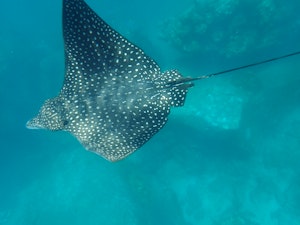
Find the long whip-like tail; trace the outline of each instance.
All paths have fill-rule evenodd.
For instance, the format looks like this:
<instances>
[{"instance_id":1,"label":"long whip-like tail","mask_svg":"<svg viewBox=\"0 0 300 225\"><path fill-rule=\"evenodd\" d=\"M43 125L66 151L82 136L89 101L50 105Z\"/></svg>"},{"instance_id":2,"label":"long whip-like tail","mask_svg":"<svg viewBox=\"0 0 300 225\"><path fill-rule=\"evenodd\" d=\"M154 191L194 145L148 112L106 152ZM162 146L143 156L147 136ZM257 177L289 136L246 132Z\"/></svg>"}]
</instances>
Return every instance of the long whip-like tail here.
<instances>
[{"instance_id":1,"label":"long whip-like tail","mask_svg":"<svg viewBox=\"0 0 300 225\"><path fill-rule=\"evenodd\" d=\"M185 77L179 80L173 81L168 83L168 85L172 86L175 85L198 80L205 79L215 76L231 72L244 69L247 68L252 67L263 64L268 63L274 61L280 60L281 59L286 58L300 54L300 51L299 51L280 56L265 60L249 64L242 66L229 69L218 72L200 76L192 78L193 77Z\"/></svg>"}]
</instances>

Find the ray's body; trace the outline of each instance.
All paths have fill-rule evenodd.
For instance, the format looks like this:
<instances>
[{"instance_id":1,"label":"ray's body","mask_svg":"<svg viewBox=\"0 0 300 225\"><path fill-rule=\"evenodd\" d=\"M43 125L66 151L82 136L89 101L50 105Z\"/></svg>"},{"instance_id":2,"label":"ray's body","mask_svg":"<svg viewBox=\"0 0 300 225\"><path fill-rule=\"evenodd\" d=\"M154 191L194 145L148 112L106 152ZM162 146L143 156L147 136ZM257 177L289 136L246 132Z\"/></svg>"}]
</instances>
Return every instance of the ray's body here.
<instances>
[{"instance_id":1,"label":"ray's body","mask_svg":"<svg viewBox=\"0 0 300 225\"><path fill-rule=\"evenodd\" d=\"M63 32L65 47L66 72L63 87L58 96L45 102L37 116L27 123L27 127L69 131L82 143L85 148L98 154L111 161L120 160L139 148L165 125L171 106L183 106L188 87L192 87L192 83L179 82L182 78L180 74L174 70L162 73L158 65L139 48L130 42L113 29L98 16L94 12L83 0L63 0Z\"/></svg>"}]
</instances>

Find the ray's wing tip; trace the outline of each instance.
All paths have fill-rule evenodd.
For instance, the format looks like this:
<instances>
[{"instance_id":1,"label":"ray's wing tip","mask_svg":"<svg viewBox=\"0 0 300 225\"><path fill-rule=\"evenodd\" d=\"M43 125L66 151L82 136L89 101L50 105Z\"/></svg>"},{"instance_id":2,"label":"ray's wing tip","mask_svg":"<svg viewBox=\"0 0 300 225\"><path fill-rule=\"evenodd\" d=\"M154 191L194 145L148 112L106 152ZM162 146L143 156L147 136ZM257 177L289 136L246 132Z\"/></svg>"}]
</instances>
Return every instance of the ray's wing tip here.
<instances>
[{"instance_id":1,"label":"ray's wing tip","mask_svg":"<svg viewBox=\"0 0 300 225\"><path fill-rule=\"evenodd\" d=\"M112 163L114 163L122 160L126 158L134 152L135 151L131 151L126 154L111 154L106 151L102 149L100 150L90 146L87 144L80 141L82 145L83 145L86 150L100 156L104 159Z\"/></svg>"},{"instance_id":2,"label":"ray's wing tip","mask_svg":"<svg viewBox=\"0 0 300 225\"><path fill-rule=\"evenodd\" d=\"M92 151L95 153L98 155L99 155L106 160L111 163L115 163L120 161L126 158L128 155L122 156L117 156L117 157L113 155L104 155L98 152Z\"/></svg>"},{"instance_id":3,"label":"ray's wing tip","mask_svg":"<svg viewBox=\"0 0 300 225\"><path fill-rule=\"evenodd\" d=\"M95 153L99 155L108 161L112 163L118 162L123 160L133 153L134 152L136 151L132 151L130 152L129 152L125 154L105 154L101 153L101 154L97 152Z\"/></svg>"}]
</instances>

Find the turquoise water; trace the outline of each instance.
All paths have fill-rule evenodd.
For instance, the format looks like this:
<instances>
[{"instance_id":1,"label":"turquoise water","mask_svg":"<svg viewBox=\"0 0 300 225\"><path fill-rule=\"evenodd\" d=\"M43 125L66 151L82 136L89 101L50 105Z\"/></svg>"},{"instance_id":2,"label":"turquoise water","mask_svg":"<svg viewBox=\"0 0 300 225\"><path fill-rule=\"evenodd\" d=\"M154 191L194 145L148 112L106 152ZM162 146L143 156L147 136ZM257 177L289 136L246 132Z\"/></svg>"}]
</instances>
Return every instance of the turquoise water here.
<instances>
[{"instance_id":1,"label":"turquoise water","mask_svg":"<svg viewBox=\"0 0 300 225\"><path fill-rule=\"evenodd\" d=\"M64 61L61 25L61 0L47 1L3 0L0 9L0 77L1 128L0 151L0 225L67 225L129 224L136 225L173 224L178 225L247 225L300 224L300 89L300 57L298 56L197 82L190 92L184 107L172 109L168 124L142 148L124 160L116 163L110 163L95 154L85 151L75 138L67 133L25 129L25 124L37 111L44 100L57 94L63 81ZM127 1L88 0L89 4L108 22L128 38L139 45L165 69L178 68L185 76L196 76L250 63L295 51L300 49L300 30L299 1L259 0L245 1L232 0L172 1Z\"/></svg>"}]
</instances>

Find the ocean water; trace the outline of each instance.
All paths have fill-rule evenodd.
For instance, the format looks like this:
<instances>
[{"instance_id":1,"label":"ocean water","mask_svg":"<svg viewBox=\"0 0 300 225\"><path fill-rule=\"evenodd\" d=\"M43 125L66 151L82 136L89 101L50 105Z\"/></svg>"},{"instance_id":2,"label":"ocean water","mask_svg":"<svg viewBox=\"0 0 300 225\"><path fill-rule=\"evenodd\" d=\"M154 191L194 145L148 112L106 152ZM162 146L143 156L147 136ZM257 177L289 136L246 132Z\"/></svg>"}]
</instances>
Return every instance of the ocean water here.
<instances>
[{"instance_id":1,"label":"ocean water","mask_svg":"<svg viewBox=\"0 0 300 225\"><path fill-rule=\"evenodd\" d=\"M200 81L190 90L184 107L172 109L167 125L137 152L120 162L110 163L95 154L88 152L68 133L25 129L26 121L35 115L44 100L57 94L62 86L64 70L63 42L61 28L61 0L46 1L2 0L0 10L0 102L1 106L0 171L0 225L100 225L155 225L159 224L182 225L300 225L300 55ZM87 0L93 9L110 24L130 40L137 44L164 69L178 68L185 76L197 76L251 63L295 51L300 50L300 4L298 0L199 0L155 1Z\"/></svg>"}]
</instances>

